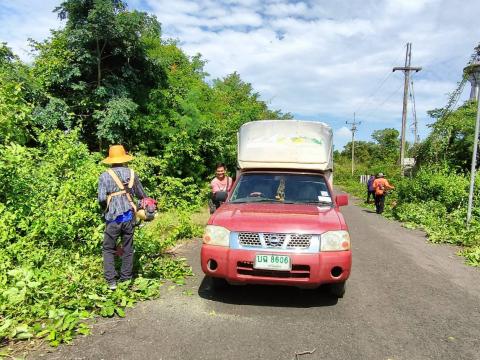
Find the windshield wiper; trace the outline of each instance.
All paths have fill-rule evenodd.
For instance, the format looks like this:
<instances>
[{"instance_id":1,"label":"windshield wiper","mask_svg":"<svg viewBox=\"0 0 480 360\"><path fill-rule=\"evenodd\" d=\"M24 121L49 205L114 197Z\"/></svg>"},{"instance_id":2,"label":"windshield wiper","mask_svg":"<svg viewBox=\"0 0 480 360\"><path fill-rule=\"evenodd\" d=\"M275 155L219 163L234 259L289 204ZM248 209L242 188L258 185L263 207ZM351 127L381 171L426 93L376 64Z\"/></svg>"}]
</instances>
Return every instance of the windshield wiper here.
<instances>
[{"instance_id":1,"label":"windshield wiper","mask_svg":"<svg viewBox=\"0 0 480 360\"><path fill-rule=\"evenodd\" d=\"M253 198L251 199L252 201L250 202L279 202L279 200L270 198L264 198L260 197L260 198ZM254 200L252 199L256 199Z\"/></svg>"},{"instance_id":2,"label":"windshield wiper","mask_svg":"<svg viewBox=\"0 0 480 360\"><path fill-rule=\"evenodd\" d=\"M262 199L262 198L258 200L253 201L256 202L272 202L286 204L294 204L294 202L293 201L289 201L274 199L266 198Z\"/></svg>"}]
</instances>

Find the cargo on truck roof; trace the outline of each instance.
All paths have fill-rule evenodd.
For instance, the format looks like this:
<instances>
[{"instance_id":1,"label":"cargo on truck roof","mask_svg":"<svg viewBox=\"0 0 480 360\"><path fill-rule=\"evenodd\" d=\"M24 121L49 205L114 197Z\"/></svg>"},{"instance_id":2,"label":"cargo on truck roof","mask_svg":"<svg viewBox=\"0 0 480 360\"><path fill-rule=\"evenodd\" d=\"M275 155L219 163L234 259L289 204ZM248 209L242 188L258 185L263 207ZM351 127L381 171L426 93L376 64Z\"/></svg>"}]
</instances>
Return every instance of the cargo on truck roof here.
<instances>
[{"instance_id":1,"label":"cargo on truck roof","mask_svg":"<svg viewBox=\"0 0 480 360\"><path fill-rule=\"evenodd\" d=\"M277 169L281 168L326 171L331 171L333 167L333 135L332 128L323 122L315 121L291 120L260 120L246 123L240 127L238 134L238 168L243 169L251 169L255 168L262 169Z\"/></svg>"}]
</instances>

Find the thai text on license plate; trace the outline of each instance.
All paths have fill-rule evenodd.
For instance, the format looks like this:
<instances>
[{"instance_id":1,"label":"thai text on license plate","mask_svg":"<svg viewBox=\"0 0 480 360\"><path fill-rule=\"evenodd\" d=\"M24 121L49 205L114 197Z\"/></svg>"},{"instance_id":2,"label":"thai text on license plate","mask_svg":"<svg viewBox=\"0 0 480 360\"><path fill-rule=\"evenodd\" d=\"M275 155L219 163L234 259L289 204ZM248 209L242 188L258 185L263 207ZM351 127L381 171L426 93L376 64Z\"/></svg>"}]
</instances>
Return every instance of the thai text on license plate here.
<instances>
[{"instance_id":1,"label":"thai text on license plate","mask_svg":"<svg viewBox=\"0 0 480 360\"><path fill-rule=\"evenodd\" d=\"M285 271L291 271L291 261L289 256L282 255L266 254L256 254L254 265L254 269L276 270Z\"/></svg>"}]
</instances>

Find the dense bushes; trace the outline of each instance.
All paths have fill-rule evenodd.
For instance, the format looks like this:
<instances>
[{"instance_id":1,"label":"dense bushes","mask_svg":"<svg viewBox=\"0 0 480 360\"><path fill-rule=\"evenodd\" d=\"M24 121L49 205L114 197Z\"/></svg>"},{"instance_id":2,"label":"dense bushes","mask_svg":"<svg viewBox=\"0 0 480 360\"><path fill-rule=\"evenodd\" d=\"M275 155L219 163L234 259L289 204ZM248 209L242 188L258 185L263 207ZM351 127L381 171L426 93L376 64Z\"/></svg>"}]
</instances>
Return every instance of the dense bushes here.
<instances>
[{"instance_id":1,"label":"dense bushes","mask_svg":"<svg viewBox=\"0 0 480 360\"><path fill-rule=\"evenodd\" d=\"M81 320L97 313L103 316L124 315L124 308L139 300L158 295L160 279L169 279L181 283L190 270L183 261L164 255L164 250L180 239L200 235L201 229L190 221L190 211L202 203L201 192L197 186L185 180L170 178L161 179L162 164L160 160L139 155L132 165L145 182L146 192L160 199L163 209L171 211L138 232L136 238L135 272L138 276L131 286L123 286L114 293L109 293L103 280L101 244L104 225L96 199L96 189L98 176L105 168L98 163L102 156L97 153L90 153L85 145L79 141L77 133L48 132L41 136L39 148L29 148L13 144L0 147L0 176L3 180L0 186L0 339L26 339L34 336L45 337L54 345L70 340L75 333L88 333L88 327L81 324ZM162 194L158 188L169 191ZM170 183L170 187L158 185Z\"/></svg>"},{"instance_id":2,"label":"dense bushes","mask_svg":"<svg viewBox=\"0 0 480 360\"><path fill-rule=\"evenodd\" d=\"M33 42L34 57L31 64L23 64L4 43L0 43L0 194L0 341L46 336L53 345L70 340L75 333L88 333L88 328L78 322L96 312L104 316L123 315L124 308L137 300L154 296L158 293L159 279L171 279L179 283L190 270L183 261L162 255L165 249L172 246L180 239L199 235L201 229L190 221L192 211L205 202L208 191L205 180L213 174L215 162L224 161L233 169L236 156L236 133L240 124L259 119L283 119L292 115L270 110L257 92L236 73L207 82L201 55L189 56L180 49L176 41L161 39L161 25L154 16L129 9L123 1L102 0L88 1L64 0L55 9L61 20L66 20L65 27L52 31L49 38L41 42ZM139 276L131 287L123 286L114 293L108 293L102 278L101 246L103 225L96 199L97 178L104 168L99 163L110 143L122 142L135 156L132 166L139 175L149 195L159 200L162 217L137 233L135 271Z\"/></svg>"},{"instance_id":3,"label":"dense bushes","mask_svg":"<svg viewBox=\"0 0 480 360\"><path fill-rule=\"evenodd\" d=\"M458 174L444 166L426 166L414 173L412 177L401 178L398 174L398 166L391 164L386 164L383 168L378 164L371 165L359 164L355 177L351 176L349 163L341 159L335 165L335 183L341 186L354 195L359 197L363 200L366 196L366 185L359 183L359 175L372 173L385 172L389 180L396 188L386 199L385 216L394 218L404 223L408 227L424 229L431 242L448 243L463 246L462 254L470 265L480 266L480 207L478 203L473 208L473 214L470 226L466 226L466 218L469 184L469 176ZM477 177L474 198L480 199L480 181Z\"/></svg>"},{"instance_id":4,"label":"dense bushes","mask_svg":"<svg viewBox=\"0 0 480 360\"><path fill-rule=\"evenodd\" d=\"M236 133L240 124L259 119L289 118L289 114L270 110L257 92L236 73L207 82L200 55L190 57L181 50L175 41L161 39L161 25L154 16L139 11L130 11L124 2L107 0L88 1L64 0L55 10L66 23L64 28L53 31L46 41L33 44L35 54L32 64L23 64L4 43L0 43L0 194L0 341L46 336L53 345L70 340L75 333L88 333L88 328L78 322L97 312L103 316L122 315L125 307L140 299L152 297L158 293L159 279L170 279L181 283L190 270L183 261L163 255L165 249L172 246L180 239L199 235L201 229L190 221L192 211L205 202L208 191L205 180L213 173L215 162L223 161L233 168L236 148ZM101 249L103 225L96 197L97 178L104 168L99 163L110 143L122 142L135 156L132 166L138 173L149 196L158 199L163 216L137 233L135 271L138 275L132 287L123 286L114 293L109 293L103 280Z\"/></svg>"},{"instance_id":5,"label":"dense bushes","mask_svg":"<svg viewBox=\"0 0 480 360\"><path fill-rule=\"evenodd\" d=\"M397 200L398 204L393 210L393 215L398 219L412 226L420 226L426 231L431 241L450 243L467 247L462 253L471 265L480 265L478 255L478 249L480 245L480 208L477 204L473 209L473 219L469 226L466 225L466 218L469 184L469 178L464 175L454 173L442 168L423 168L412 178L407 178L398 183ZM475 188L475 200L480 194L480 181L477 181Z\"/></svg>"},{"instance_id":6,"label":"dense bushes","mask_svg":"<svg viewBox=\"0 0 480 360\"><path fill-rule=\"evenodd\" d=\"M466 207L468 196L469 179L464 176L455 174L447 169L429 168L425 167L415 174L414 178L401 182L397 188L398 197L401 202L420 202L435 201L442 204L448 212L461 207Z\"/></svg>"}]
</instances>

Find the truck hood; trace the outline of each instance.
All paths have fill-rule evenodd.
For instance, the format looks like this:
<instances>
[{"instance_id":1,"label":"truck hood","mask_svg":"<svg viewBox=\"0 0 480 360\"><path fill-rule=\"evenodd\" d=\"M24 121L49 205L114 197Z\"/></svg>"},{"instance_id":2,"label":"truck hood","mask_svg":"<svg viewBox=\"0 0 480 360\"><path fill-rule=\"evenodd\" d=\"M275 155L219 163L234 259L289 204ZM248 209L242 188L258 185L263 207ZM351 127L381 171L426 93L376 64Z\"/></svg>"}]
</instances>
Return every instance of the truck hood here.
<instances>
[{"instance_id":1,"label":"truck hood","mask_svg":"<svg viewBox=\"0 0 480 360\"><path fill-rule=\"evenodd\" d=\"M291 233L322 233L326 231L332 230L347 229L342 215L338 213L338 209L327 207L318 207L314 205L290 204L251 204L230 204L226 203L220 207L209 220L209 224L225 227L231 231L266 232Z\"/></svg>"}]
</instances>

